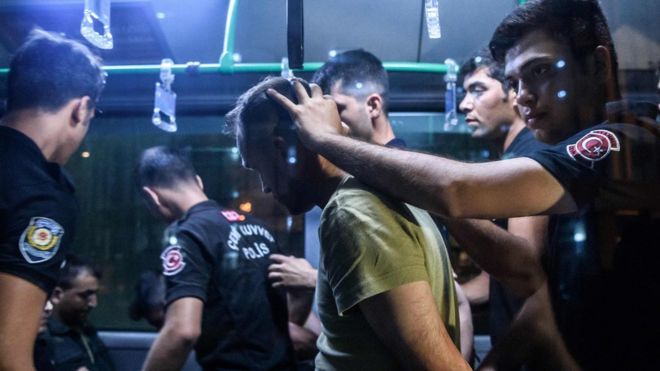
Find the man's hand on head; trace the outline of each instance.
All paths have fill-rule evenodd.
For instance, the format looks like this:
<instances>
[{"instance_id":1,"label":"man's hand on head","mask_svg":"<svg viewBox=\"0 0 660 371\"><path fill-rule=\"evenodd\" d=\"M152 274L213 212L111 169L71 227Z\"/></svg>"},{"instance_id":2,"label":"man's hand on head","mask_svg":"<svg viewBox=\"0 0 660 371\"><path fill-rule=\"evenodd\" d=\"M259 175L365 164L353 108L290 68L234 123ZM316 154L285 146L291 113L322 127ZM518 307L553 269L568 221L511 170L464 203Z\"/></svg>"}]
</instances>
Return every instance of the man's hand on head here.
<instances>
[{"instance_id":1,"label":"man's hand on head","mask_svg":"<svg viewBox=\"0 0 660 371\"><path fill-rule=\"evenodd\" d=\"M314 151L318 151L318 147L322 145L323 140L329 136L336 135L342 135L345 131L341 122L335 101L329 96L324 96L320 87L315 84L310 84L311 92L311 96L309 96L302 84L298 80L294 80L294 87L299 104L295 104L290 100L273 89L268 89L267 94L286 109L291 116L297 127L299 137L305 146Z\"/></svg>"}]
</instances>

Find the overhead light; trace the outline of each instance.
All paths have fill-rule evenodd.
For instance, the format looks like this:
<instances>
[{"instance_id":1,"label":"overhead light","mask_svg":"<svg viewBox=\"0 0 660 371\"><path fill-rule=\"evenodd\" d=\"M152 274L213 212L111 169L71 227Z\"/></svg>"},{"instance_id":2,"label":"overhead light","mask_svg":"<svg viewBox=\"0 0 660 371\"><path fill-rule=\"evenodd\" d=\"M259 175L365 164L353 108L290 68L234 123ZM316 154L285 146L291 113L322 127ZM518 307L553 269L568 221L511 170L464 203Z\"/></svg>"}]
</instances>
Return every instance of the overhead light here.
<instances>
[{"instance_id":1,"label":"overhead light","mask_svg":"<svg viewBox=\"0 0 660 371\"><path fill-rule=\"evenodd\" d=\"M84 158L89 158L91 155L92 154L88 151L84 151L81 153L81 157Z\"/></svg>"},{"instance_id":2,"label":"overhead light","mask_svg":"<svg viewBox=\"0 0 660 371\"><path fill-rule=\"evenodd\" d=\"M156 12L156 17L159 19L164 19L166 18L166 14L163 12Z\"/></svg>"}]
</instances>

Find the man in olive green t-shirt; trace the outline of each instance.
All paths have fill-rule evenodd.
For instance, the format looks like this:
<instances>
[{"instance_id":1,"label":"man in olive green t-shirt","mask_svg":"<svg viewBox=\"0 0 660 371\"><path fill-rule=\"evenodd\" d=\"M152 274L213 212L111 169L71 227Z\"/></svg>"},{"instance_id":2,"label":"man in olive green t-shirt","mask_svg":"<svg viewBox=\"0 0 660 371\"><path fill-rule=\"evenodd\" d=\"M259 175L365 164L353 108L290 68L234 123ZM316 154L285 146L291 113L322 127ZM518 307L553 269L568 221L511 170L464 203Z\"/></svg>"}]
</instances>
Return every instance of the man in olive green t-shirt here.
<instances>
[{"instance_id":1,"label":"man in olive green t-shirt","mask_svg":"<svg viewBox=\"0 0 660 371\"><path fill-rule=\"evenodd\" d=\"M306 150L296 139L289 116L265 93L270 88L292 99L294 94L305 97L306 93L302 84L295 84L295 94L289 81L278 77L266 79L239 97L236 108L225 116L230 129L236 136L244 167L253 169L260 175L264 192L271 193L294 214L305 212L316 205L325 209L320 227L321 239L321 259L317 288L319 315L324 328L318 342L320 352L316 360L316 369L329 370L449 369L470 370L458 349L459 339L458 312L451 268L444 243L436 227L427 213L377 193L351 178L321 157ZM320 88L312 84L315 94L320 94Z\"/></svg>"}]
</instances>

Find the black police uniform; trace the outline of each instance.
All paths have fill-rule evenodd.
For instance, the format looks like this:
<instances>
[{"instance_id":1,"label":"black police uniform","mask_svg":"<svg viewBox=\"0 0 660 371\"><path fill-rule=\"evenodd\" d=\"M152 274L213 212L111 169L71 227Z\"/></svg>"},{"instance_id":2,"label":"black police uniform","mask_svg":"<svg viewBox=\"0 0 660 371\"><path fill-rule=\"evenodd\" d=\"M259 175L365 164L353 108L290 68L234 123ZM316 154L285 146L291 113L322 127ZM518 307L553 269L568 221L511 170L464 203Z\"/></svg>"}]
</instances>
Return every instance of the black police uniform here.
<instances>
[{"instance_id":1,"label":"black police uniform","mask_svg":"<svg viewBox=\"0 0 660 371\"><path fill-rule=\"evenodd\" d=\"M63 258L71 243L79 207L74 197L74 187L69 177L63 168L57 164L48 162L36 144L29 138L20 132L11 128L0 126L0 271L22 278L35 284L48 293L54 288Z\"/></svg>"},{"instance_id":2,"label":"black police uniform","mask_svg":"<svg viewBox=\"0 0 660 371\"><path fill-rule=\"evenodd\" d=\"M496 344L502 336L506 334L513 320L523 304L523 299L516 295L498 281L498 280L491 276L489 282L489 326L491 341L492 344ZM530 130L525 126L516 136L512 142L502 155L502 159L508 159L520 157L528 153L534 152L549 147L549 146L536 140ZM501 227L507 229L508 224L506 219L499 219L494 222Z\"/></svg>"},{"instance_id":3,"label":"black police uniform","mask_svg":"<svg viewBox=\"0 0 660 371\"><path fill-rule=\"evenodd\" d=\"M292 345L288 333L288 315L285 292L273 289L267 279L267 272L270 254L277 252L277 246L271 233L256 219L232 210L222 209L213 201L205 201L194 206L178 221L169 226L165 234L166 247L161 255L167 286L166 303L186 297L196 297L204 302L201 335L195 346L197 360L205 370L289 370L295 367Z\"/></svg>"},{"instance_id":4,"label":"black police uniform","mask_svg":"<svg viewBox=\"0 0 660 371\"><path fill-rule=\"evenodd\" d=\"M543 258L549 281L549 288L554 312L562 335L569 349L585 370L617 370L660 369L659 345L660 323L660 290L656 286L660 279L660 158L660 128L654 119L638 119L632 124L605 123L582 131L554 147L527 155L539 163L557 179L577 203L579 211L574 214L555 216L556 228L551 233L551 242ZM634 118L633 112L655 118L655 106L617 102L610 105L610 122Z\"/></svg>"},{"instance_id":5,"label":"black police uniform","mask_svg":"<svg viewBox=\"0 0 660 371\"><path fill-rule=\"evenodd\" d=\"M52 317L48 319L48 330L38 335L37 344L43 344L35 348L35 352L37 351L44 352L50 358L48 368L42 368L47 365L42 362L42 365L36 365L37 371L45 370L68 371L76 371L83 367L90 371L114 371L115 368L107 348L100 338L95 328L89 324L85 325L80 332L74 330L56 319Z\"/></svg>"}]
</instances>

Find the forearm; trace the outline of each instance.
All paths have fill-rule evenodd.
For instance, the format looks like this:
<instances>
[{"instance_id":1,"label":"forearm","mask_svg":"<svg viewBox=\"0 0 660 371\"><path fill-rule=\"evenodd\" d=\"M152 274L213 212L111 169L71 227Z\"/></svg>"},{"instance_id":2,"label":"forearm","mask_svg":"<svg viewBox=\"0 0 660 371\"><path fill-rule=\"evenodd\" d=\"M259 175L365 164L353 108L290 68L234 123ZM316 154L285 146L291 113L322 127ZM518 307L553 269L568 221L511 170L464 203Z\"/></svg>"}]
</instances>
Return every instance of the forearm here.
<instances>
[{"instance_id":1,"label":"forearm","mask_svg":"<svg viewBox=\"0 0 660 371\"><path fill-rule=\"evenodd\" d=\"M0 272L0 370L34 370L32 354L35 341L37 334L40 317L48 294L35 285L19 277Z\"/></svg>"},{"instance_id":2,"label":"forearm","mask_svg":"<svg viewBox=\"0 0 660 371\"><path fill-rule=\"evenodd\" d=\"M297 357L299 360L312 359L318 351L316 344L318 334L306 328L297 325L293 323L289 323L289 331L293 347Z\"/></svg>"},{"instance_id":3,"label":"forearm","mask_svg":"<svg viewBox=\"0 0 660 371\"><path fill-rule=\"evenodd\" d=\"M506 335L495 345L480 366L481 370L517 369L524 364L535 370L581 370L564 344L554 319L547 289L547 283L544 283L534 294L526 299L521 309Z\"/></svg>"},{"instance_id":4,"label":"forearm","mask_svg":"<svg viewBox=\"0 0 660 371\"><path fill-rule=\"evenodd\" d=\"M473 344L473 335L474 333L471 308L467 298L460 285L455 280L455 285L458 305L460 322L460 341L461 339L460 349L464 359L469 362L472 358Z\"/></svg>"},{"instance_id":5,"label":"forearm","mask_svg":"<svg viewBox=\"0 0 660 371\"><path fill-rule=\"evenodd\" d=\"M194 341L191 339L183 338L172 332L164 329L159 334L151 348L148 354L143 367L143 371L176 371L181 370L188 356L194 345Z\"/></svg>"},{"instance_id":6,"label":"forearm","mask_svg":"<svg viewBox=\"0 0 660 371\"><path fill-rule=\"evenodd\" d=\"M287 293L288 309L288 317L290 322L302 327L305 323L310 313L312 306L314 294L314 290L302 289L298 289L296 290L291 290Z\"/></svg>"},{"instance_id":7,"label":"forearm","mask_svg":"<svg viewBox=\"0 0 660 371\"><path fill-rule=\"evenodd\" d=\"M518 296L527 297L536 291L545 280L545 276L537 256L536 248L526 239L512 234L487 220L465 219L448 219L444 222L452 236L458 243L472 258L479 266L514 292Z\"/></svg>"},{"instance_id":8,"label":"forearm","mask_svg":"<svg viewBox=\"0 0 660 371\"><path fill-rule=\"evenodd\" d=\"M453 161L434 156L384 147L364 142L338 135L327 135L312 149L325 157L337 166L366 183L407 202L441 215L452 215L451 178L438 175L436 170L458 165Z\"/></svg>"},{"instance_id":9,"label":"forearm","mask_svg":"<svg viewBox=\"0 0 660 371\"><path fill-rule=\"evenodd\" d=\"M527 158L521 158L483 163L464 163L433 155L384 147L356 140L336 134L327 134L318 137L312 148L340 168L356 177L361 181L404 201L439 215L454 218L502 218L574 211L575 204L559 183L539 163Z\"/></svg>"}]
</instances>

